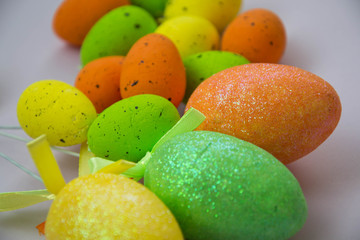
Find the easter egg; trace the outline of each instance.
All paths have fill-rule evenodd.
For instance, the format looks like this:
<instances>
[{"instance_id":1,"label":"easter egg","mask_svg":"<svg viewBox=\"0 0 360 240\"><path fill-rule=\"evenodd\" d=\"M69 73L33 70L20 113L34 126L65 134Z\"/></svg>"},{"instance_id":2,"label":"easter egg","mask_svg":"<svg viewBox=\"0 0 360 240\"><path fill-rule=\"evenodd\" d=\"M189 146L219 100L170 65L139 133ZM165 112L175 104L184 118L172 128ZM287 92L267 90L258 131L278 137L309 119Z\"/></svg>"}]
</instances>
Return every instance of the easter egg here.
<instances>
[{"instance_id":1,"label":"easter egg","mask_svg":"<svg viewBox=\"0 0 360 240\"><path fill-rule=\"evenodd\" d=\"M207 130L220 132L235 136L239 138L252 143L268 151L281 161L286 164L301 158L315 149L328 138L338 124L341 113L341 105L339 97L333 87L327 82L314 74L292 66L273 64L252 63L224 70L207 79L194 91L189 100L186 109L193 107L202 112L206 117L205 121L199 126L197 130Z\"/></svg>"},{"instance_id":2,"label":"easter egg","mask_svg":"<svg viewBox=\"0 0 360 240\"><path fill-rule=\"evenodd\" d=\"M201 131L194 131L175 136L156 149L146 167L144 179L145 185L153 192L167 205L178 221L185 238L189 240L199 240L268 239L287 239L301 229L307 217L307 205L298 182L288 169L270 154L259 147L231 136L215 132Z\"/></svg>"},{"instance_id":3,"label":"easter egg","mask_svg":"<svg viewBox=\"0 0 360 240\"><path fill-rule=\"evenodd\" d=\"M141 94L121 100L107 108L98 116L90 127L88 133L88 144L90 149L96 156L112 160L117 160L122 159L135 162L139 161L143 157L168 130L173 127L180 118L179 114L176 108L171 102L164 98L156 95L146 94Z\"/></svg>"},{"instance_id":4,"label":"easter egg","mask_svg":"<svg viewBox=\"0 0 360 240\"><path fill-rule=\"evenodd\" d=\"M107 239L111 240L119 239L138 240L136 239L150 240L167 239L171 240L176 239L178 240L183 239L181 231L176 220L166 206L155 195L142 185L125 177L113 174L98 173L77 178L65 186L56 197L51 206L47 218L45 228L45 235L47 240L64 239L85 239L90 240Z\"/></svg>"},{"instance_id":5,"label":"easter egg","mask_svg":"<svg viewBox=\"0 0 360 240\"><path fill-rule=\"evenodd\" d=\"M238 53L242 55L252 62L271 63L277 63L281 58L285 50L286 44L286 34L284 26L280 18L274 13L266 9L251 9L237 16L228 26L224 32L221 43L221 49L225 51L230 51Z\"/></svg>"},{"instance_id":6,"label":"easter egg","mask_svg":"<svg viewBox=\"0 0 360 240\"><path fill-rule=\"evenodd\" d=\"M227 25L235 18L240 8L242 0L225 0L219 1L197 0L172 0L167 4L164 15L166 20L176 16L189 15L194 15L203 17L207 19L213 23L216 27L219 32L222 32Z\"/></svg>"},{"instance_id":7,"label":"easter egg","mask_svg":"<svg viewBox=\"0 0 360 240\"><path fill-rule=\"evenodd\" d=\"M75 81L75 87L81 91L91 100L95 107L98 113L102 112L103 110L121 99L119 81L122 69L122 65L125 57L119 56L109 56L105 57L99 58L90 62L83 67L78 74Z\"/></svg>"},{"instance_id":8,"label":"easter egg","mask_svg":"<svg viewBox=\"0 0 360 240\"><path fill-rule=\"evenodd\" d=\"M81 60L84 65L93 60L101 57L114 55L125 56L131 47L138 39L147 34L152 32L156 29L157 25L154 19L148 12L137 6L122 6L111 11L98 20L94 26L91 29L85 38L80 52Z\"/></svg>"},{"instance_id":9,"label":"easter egg","mask_svg":"<svg viewBox=\"0 0 360 240\"><path fill-rule=\"evenodd\" d=\"M140 94L153 94L161 96L167 99L177 106L181 103L185 92L186 82L185 69L178 51L173 42L163 35L152 33L141 38L133 45L125 59L120 81L121 91L122 98L125 98Z\"/></svg>"},{"instance_id":10,"label":"easter egg","mask_svg":"<svg viewBox=\"0 0 360 240\"><path fill-rule=\"evenodd\" d=\"M136 5L143 8L153 15L156 19L157 18L162 16L165 8L165 6L168 0L150 0L152 1L146 0L131 0L132 5Z\"/></svg>"},{"instance_id":11,"label":"easter egg","mask_svg":"<svg viewBox=\"0 0 360 240\"><path fill-rule=\"evenodd\" d=\"M129 0L104 0L100 1L96 0L64 0L61 4L56 11L54 15L53 22L53 28L56 34L61 38L67 42L74 45L79 46L81 45L86 35L93 25L104 15L110 10L121 6L129 4Z\"/></svg>"},{"instance_id":12,"label":"easter egg","mask_svg":"<svg viewBox=\"0 0 360 240\"><path fill-rule=\"evenodd\" d=\"M48 141L51 145L63 146L67 146L79 144L85 141L87 137L87 132L90 125L95 119L97 115L94 107L90 100L80 91L74 87L66 83L55 80L43 80L34 83L27 87L20 97L17 104L17 115L20 125L23 129L30 137L35 138L45 133Z\"/></svg>"},{"instance_id":13,"label":"easter egg","mask_svg":"<svg viewBox=\"0 0 360 240\"><path fill-rule=\"evenodd\" d=\"M204 18L196 16L178 16L170 19L161 24L155 31L168 37L175 44L179 51L182 58L197 53L210 50L214 50L218 49L219 43L219 34L216 28L211 22Z\"/></svg>"},{"instance_id":14,"label":"easter egg","mask_svg":"<svg viewBox=\"0 0 360 240\"><path fill-rule=\"evenodd\" d=\"M216 73L228 68L235 66L249 63L249 61L244 57L238 54L224 51L207 51L200 53L191 55L185 58L184 58L183 62L186 70L186 76L187 82L186 93L184 98L185 102L186 102L192 93L200 83L209 77Z\"/></svg>"}]
</instances>

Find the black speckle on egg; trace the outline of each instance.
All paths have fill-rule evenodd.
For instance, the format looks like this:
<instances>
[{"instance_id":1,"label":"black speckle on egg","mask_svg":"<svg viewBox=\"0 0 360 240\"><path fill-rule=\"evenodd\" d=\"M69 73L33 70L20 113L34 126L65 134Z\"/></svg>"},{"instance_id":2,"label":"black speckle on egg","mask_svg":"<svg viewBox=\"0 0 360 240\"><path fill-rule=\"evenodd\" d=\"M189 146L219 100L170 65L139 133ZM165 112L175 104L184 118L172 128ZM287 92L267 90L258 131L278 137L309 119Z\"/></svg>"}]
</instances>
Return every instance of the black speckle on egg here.
<instances>
[{"instance_id":1,"label":"black speckle on egg","mask_svg":"<svg viewBox=\"0 0 360 240\"><path fill-rule=\"evenodd\" d=\"M137 80L135 81L131 84L132 87L138 84L139 81Z\"/></svg>"},{"instance_id":2,"label":"black speckle on egg","mask_svg":"<svg viewBox=\"0 0 360 240\"><path fill-rule=\"evenodd\" d=\"M126 12L123 14L127 17L131 14L127 12Z\"/></svg>"},{"instance_id":3,"label":"black speckle on egg","mask_svg":"<svg viewBox=\"0 0 360 240\"><path fill-rule=\"evenodd\" d=\"M253 22L251 22L251 26L255 26L255 23Z\"/></svg>"},{"instance_id":4,"label":"black speckle on egg","mask_svg":"<svg viewBox=\"0 0 360 240\"><path fill-rule=\"evenodd\" d=\"M65 143L65 140L64 139L60 139L60 142Z\"/></svg>"},{"instance_id":5,"label":"black speckle on egg","mask_svg":"<svg viewBox=\"0 0 360 240\"><path fill-rule=\"evenodd\" d=\"M202 58L202 54L200 54L196 57L198 58Z\"/></svg>"},{"instance_id":6,"label":"black speckle on egg","mask_svg":"<svg viewBox=\"0 0 360 240\"><path fill-rule=\"evenodd\" d=\"M109 158L108 157L110 156L108 154L103 157Z\"/></svg>"},{"instance_id":7,"label":"black speckle on egg","mask_svg":"<svg viewBox=\"0 0 360 240\"><path fill-rule=\"evenodd\" d=\"M269 42L269 43L272 47L274 45L272 41Z\"/></svg>"},{"instance_id":8,"label":"black speckle on egg","mask_svg":"<svg viewBox=\"0 0 360 240\"><path fill-rule=\"evenodd\" d=\"M201 81L203 81L205 79L202 77L198 79Z\"/></svg>"},{"instance_id":9,"label":"black speckle on egg","mask_svg":"<svg viewBox=\"0 0 360 240\"><path fill-rule=\"evenodd\" d=\"M100 87L99 84L95 84L97 85L94 87L99 88Z\"/></svg>"},{"instance_id":10,"label":"black speckle on egg","mask_svg":"<svg viewBox=\"0 0 360 240\"><path fill-rule=\"evenodd\" d=\"M135 109L138 109L138 106L135 106Z\"/></svg>"},{"instance_id":11,"label":"black speckle on egg","mask_svg":"<svg viewBox=\"0 0 360 240\"><path fill-rule=\"evenodd\" d=\"M134 25L135 28L138 29L142 26L141 25L137 23L137 24Z\"/></svg>"}]
</instances>

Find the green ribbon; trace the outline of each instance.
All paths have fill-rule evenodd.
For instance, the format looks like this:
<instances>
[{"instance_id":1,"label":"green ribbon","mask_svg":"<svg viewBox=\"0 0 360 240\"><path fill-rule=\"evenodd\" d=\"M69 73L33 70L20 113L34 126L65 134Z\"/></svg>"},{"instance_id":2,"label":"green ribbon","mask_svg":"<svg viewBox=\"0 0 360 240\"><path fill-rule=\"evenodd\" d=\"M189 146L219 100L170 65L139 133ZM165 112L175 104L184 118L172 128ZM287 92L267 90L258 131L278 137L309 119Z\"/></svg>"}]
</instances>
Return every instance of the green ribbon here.
<instances>
[{"instance_id":1,"label":"green ribbon","mask_svg":"<svg viewBox=\"0 0 360 240\"><path fill-rule=\"evenodd\" d=\"M141 179L144 175L145 169L147 164L151 157L151 154L160 146L168 140L179 134L185 133L191 131L195 129L205 120L205 116L200 112L194 108L190 108L178 122L155 144L151 151L146 154L135 166L129 169L120 175L122 175L131 178L137 181ZM103 167L113 163L113 161L97 157L89 159L89 164L91 173L94 173Z\"/></svg>"}]
</instances>

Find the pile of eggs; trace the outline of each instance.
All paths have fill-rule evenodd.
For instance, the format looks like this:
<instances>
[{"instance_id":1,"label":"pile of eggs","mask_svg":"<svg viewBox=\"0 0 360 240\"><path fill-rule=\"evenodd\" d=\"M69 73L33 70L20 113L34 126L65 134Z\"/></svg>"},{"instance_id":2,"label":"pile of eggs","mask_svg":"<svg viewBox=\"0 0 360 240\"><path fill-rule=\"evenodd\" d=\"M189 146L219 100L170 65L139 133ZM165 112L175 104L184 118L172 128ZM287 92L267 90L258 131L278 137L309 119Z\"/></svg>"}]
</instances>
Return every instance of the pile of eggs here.
<instances>
[{"instance_id":1,"label":"pile of eggs","mask_svg":"<svg viewBox=\"0 0 360 240\"><path fill-rule=\"evenodd\" d=\"M287 239L301 229L307 217L306 202L298 182L285 165L302 157L314 150L334 131L341 114L341 105L338 95L331 85L316 75L295 67L277 64L283 55L286 44L286 34L281 19L274 13L265 9L254 9L238 14L242 0L207 1L203 0L64 0L54 15L53 26L57 35L69 44L81 47L80 58L83 66L74 80L74 86L55 80L44 80L33 83L23 93L18 102L18 120L25 132L34 138L46 133L50 145L69 146L87 142L90 150L95 156L114 161L123 159L137 163L150 151L159 139L179 121L180 115L177 108L183 103L187 109L194 108L206 115L205 121L194 131L175 136L156 149L146 167L143 185L121 176L108 173L91 174L75 179L65 186L56 197L50 209L45 227L46 239L186 239L190 240L213 239Z\"/></svg>"}]
</instances>

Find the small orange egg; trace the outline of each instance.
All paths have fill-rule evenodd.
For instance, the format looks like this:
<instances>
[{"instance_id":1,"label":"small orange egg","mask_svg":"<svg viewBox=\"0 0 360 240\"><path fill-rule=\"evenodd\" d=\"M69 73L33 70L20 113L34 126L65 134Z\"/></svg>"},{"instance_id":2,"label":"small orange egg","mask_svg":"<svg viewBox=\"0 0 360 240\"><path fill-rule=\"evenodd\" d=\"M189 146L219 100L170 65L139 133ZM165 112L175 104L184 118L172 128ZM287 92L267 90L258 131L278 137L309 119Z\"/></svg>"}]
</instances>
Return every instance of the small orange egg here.
<instances>
[{"instance_id":1,"label":"small orange egg","mask_svg":"<svg viewBox=\"0 0 360 240\"><path fill-rule=\"evenodd\" d=\"M231 135L252 143L266 150L272 154L279 160L286 164L301 158L315 149L330 136L339 122L341 111L341 105L339 97L334 89L330 84L314 74L295 67L277 64L251 63L224 70L212 76L200 84L191 96L187 104L186 109L193 107L203 113L206 117L205 121L199 126L198 130L215 131Z\"/></svg>"},{"instance_id":2,"label":"small orange egg","mask_svg":"<svg viewBox=\"0 0 360 240\"><path fill-rule=\"evenodd\" d=\"M83 69L79 72L77 77L75 81L75 87L84 93L91 101L94 105L96 109L97 113L101 113L103 110L121 99L119 84L119 80L123 65L124 57L120 56L110 56L97 59L85 65Z\"/></svg>"},{"instance_id":3,"label":"small orange egg","mask_svg":"<svg viewBox=\"0 0 360 240\"><path fill-rule=\"evenodd\" d=\"M152 94L161 96L169 100L176 106L180 104L185 94L186 82L186 77L185 68L179 53L176 47L170 39L160 34L153 33L145 36L140 39L133 45L124 61L123 68L121 75L120 82L121 96L125 98L140 94Z\"/></svg>"},{"instance_id":4,"label":"small orange egg","mask_svg":"<svg viewBox=\"0 0 360 240\"><path fill-rule=\"evenodd\" d=\"M228 26L224 32L222 39L221 46L222 50L227 51L231 51L242 55L247 58L251 62L274 63L279 62L285 50L286 42L286 34L284 26L280 18L274 13L268 10L259 8L247 11L237 16Z\"/></svg>"},{"instance_id":5,"label":"small orange egg","mask_svg":"<svg viewBox=\"0 0 360 240\"><path fill-rule=\"evenodd\" d=\"M72 45L79 46L81 45L86 35L93 25L104 15L111 10L117 7L130 4L128 0L64 0L55 12L53 20L53 28L56 34L61 38Z\"/></svg>"}]
</instances>

